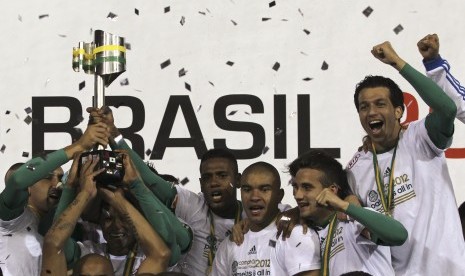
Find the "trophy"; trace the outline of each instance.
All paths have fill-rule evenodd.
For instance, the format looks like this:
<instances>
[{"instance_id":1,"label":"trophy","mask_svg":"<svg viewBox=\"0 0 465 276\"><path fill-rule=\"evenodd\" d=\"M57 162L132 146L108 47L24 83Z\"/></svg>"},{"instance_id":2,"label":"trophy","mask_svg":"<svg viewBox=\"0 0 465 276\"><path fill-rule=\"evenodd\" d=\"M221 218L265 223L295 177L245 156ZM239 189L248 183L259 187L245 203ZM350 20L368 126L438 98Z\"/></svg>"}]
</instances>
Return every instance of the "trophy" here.
<instances>
[{"instance_id":1,"label":"trophy","mask_svg":"<svg viewBox=\"0 0 465 276\"><path fill-rule=\"evenodd\" d=\"M94 35L94 41L89 43L80 42L77 48L73 47L73 59L72 63L74 71L79 72L81 67L85 73L94 75L94 90L93 107L100 108L105 106L105 87L107 87L122 73L126 70L125 45L124 38L99 30L95 30ZM95 171L102 168L106 169L96 177L96 181L100 184L109 185L118 185L124 177L124 170L121 156L117 153L106 149L101 145L97 145L92 151L81 154L80 167L89 159L99 157L99 162L96 166Z\"/></svg>"}]
</instances>

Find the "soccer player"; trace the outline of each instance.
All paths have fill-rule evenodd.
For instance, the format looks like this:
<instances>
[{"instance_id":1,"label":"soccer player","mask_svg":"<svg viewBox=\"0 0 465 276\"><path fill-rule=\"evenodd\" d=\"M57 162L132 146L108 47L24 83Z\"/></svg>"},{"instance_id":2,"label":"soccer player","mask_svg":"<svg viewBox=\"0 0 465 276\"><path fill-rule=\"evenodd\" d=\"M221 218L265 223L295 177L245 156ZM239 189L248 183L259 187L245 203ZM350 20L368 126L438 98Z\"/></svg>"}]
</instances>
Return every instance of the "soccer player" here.
<instances>
[{"instance_id":1,"label":"soccer player","mask_svg":"<svg viewBox=\"0 0 465 276\"><path fill-rule=\"evenodd\" d=\"M243 243L239 246L227 239L220 244L215 258L212 272L212 276L235 275L319 275L320 259L319 241L316 233L311 229L304 235L301 226L297 226L293 235L285 241L277 238L277 229L275 221L280 211L278 205L284 195L284 191L281 187L279 173L271 164L264 162L257 162L247 167L243 172L241 180L241 196L245 212L249 221L249 230L244 236Z\"/></svg>"},{"instance_id":2,"label":"soccer player","mask_svg":"<svg viewBox=\"0 0 465 276\"><path fill-rule=\"evenodd\" d=\"M408 235L406 229L397 221L380 213L375 212L370 208L363 208L343 200L350 191L345 171L339 162L321 150L312 150L301 155L288 166L289 172L292 177L293 194L298 206L300 218L305 220L307 225L318 230L321 245L322 259L321 275L340 275L344 273L355 271L361 271L375 275L395 275L391 263L390 247L381 245L397 246L404 243ZM338 220L337 212L345 213L351 218L348 220Z\"/></svg>"},{"instance_id":3,"label":"soccer player","mask_svg":"<svg viewBox=\"0 0 465 276\"><path fill-rule=\"evenodd\" d=\"M395 68L413 86L420 96L433 110L426 118L411 123L407 126L402 126L400 122L404 109L402 90L390 79L378 76L368 76L356 86L354 101L362 126L370 138L371 144L369 152L357 151L347 166L349 183L353 192L357 195L364 205L391 216L403 224L409 234L408 240L401 246L391 247L392 264L396 275L462 275L465 270L465 248L458 218L454 194L444 155L444 151L450 144L454 130L454 121L457 109L453 101L432 81L418 72L397 55L388 41L373 47L372 54L381 61Z\"/></svg>"}]
</instances>

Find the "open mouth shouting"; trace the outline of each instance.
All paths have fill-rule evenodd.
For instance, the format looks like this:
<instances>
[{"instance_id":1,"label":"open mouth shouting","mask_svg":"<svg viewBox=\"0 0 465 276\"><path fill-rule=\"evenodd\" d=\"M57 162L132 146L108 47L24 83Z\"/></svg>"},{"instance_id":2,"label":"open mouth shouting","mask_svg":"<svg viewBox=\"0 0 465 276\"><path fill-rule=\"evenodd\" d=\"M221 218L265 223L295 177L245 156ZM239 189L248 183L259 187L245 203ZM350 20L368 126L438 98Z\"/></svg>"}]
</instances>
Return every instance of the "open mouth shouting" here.
<instances>
[{"instance_id":1,"label":"open mouth shouting","mask_svg":"<svg viewBox=\"0 0 465 276\"><path fill-rule=\"evenodd\" d=\"M62 189L54 188L50 188L48 192L48 197L54 200L59 200L59 197L60 199L62 193Z\"/></svg>"},{"instance_id":2,"label":"open mouth shouting","mask_svg":"<svg viewBox=\"0 0 465 276\"><path fill-rule=\"evenodd\" d=\"M372 134L375 135L380 133L382 128L384 124L384 122L380 120L372 120L370 121L369 121L368 125L370 129Z\"/></svg>"},{"instance_id":3,"label":"open mouth shouting","mask_svg":"<svg viewBox=\"0 0 465 276\"><path fill-rule=\"evenodd\" d=\"M265 206L259 205L251 205L249 208L249 209L251 216L258 216L262 214L265 208L263 207Z\"/></svg>"}]
</instances>

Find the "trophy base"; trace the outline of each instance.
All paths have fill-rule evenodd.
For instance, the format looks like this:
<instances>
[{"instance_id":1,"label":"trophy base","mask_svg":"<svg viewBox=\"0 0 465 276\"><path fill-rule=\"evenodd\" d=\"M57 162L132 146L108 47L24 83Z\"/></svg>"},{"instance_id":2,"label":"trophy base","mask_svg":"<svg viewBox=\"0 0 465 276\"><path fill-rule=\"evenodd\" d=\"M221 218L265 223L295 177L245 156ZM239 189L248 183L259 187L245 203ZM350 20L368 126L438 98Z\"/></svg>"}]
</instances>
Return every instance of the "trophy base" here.
<instances>
[{"instance_id":1,"label":"trophy base","mask_svg":"<svg viewBox=\"0 0 465 276\"><path fill-rule=\"evenodd\" d=\"M104 168L105 170L96 176L95 179L98 185L106 186L110 185L115 186L121 186L121 182L124 176L124 169L121 155L115 152L107 150L95 150L83 153L80 158L79 167L79 172L83 164L87 162L87 160L92 159L99 157L98 164L95 166L94 171L99 169Z\"/></svg>"}]
</instances>

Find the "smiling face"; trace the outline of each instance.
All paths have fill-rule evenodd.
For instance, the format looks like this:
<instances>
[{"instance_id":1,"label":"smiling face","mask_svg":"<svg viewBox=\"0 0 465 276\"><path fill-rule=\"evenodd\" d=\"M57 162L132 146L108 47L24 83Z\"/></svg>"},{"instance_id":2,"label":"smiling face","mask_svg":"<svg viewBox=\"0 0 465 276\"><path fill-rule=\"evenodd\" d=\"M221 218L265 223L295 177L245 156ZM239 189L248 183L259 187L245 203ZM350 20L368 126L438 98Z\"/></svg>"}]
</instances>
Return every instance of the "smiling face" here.
<instances>
[{"instance_id":1,"label":"smiling face","mask_svg":"<svg viewBox=\"0 0 465 276\"><path fill-rule=\"evenodd\" d=\"M210 209L216 214L222 217L234 217L236 209L231 207L236 205L236 189L240 177L238 173L236 173L233 163L227 158L215 157L203 161L200 167L201 178L199 179L201 184L201 190Z\"/></svg>"},{"instance_id":2,"label":"smiling face","mask_svg":"<svg viewBox=\"0 0 465 276\"><path fill-rule=\"evenodd\" d=\"M295 176L292 180L293 194L299 209L301 217L315 222L318 222L324 219L332 213L326 208L322 207L317 204L316 197L322 192L325 187L321 182L321 180L324 175L320 170L308 168L302 168L297 171Z\"/></svg>"},{"instance_id":3,"label":"smiling face","mask_svg":"<svg viewBox=\"0 0 465 276\"><path fill-rule=\"evenodd\" d=\"M40 180L33 185L29 189L30 195L28 204L31 205L42 213L45 213L58 204L59 199L61 195L61 188L56 187L61 180L63 176L63 171L60 167L51 172L46 178Z\"/></svg>"},{"instance_id":4,"label":"smiling face","mask_svg":"<svg viewBox=\"0 0 465 276\"><path fill-rule=\"evenodd\" d=\"M120 256L126 255L132 248L136 241L133 231L129 225L129 223L124 221L120 216L118 212L112 207L107 205L103 205L100 217L100 224L102 231L104 237L107 242L108 252L113 255Z\"/></svg>"},{"instance_id":5,"label":"smiling face","mask_svg":"<svg viewBox=\"0 0 465 276\"><path fill-rule=\"evenodd\" d=\"M360 121L362 126L377 148L378 149L383 149L391 147L396 140L401 127L399 120L402 116L402 107L394 107L390 99L390 92L388 88L384 87L375 87L373 88L365 88L361 90L358 96L359 106L358 112Z\"/></svg>"},{"instance_id":6,"label":"smiling face","mask_svg":"<svg viewBox=\"0 0 465 276\"><path fill-rule=\"evenodd\" d=\"M279 175L265 168L259 166L257 167L250 167L244 171L244 174L241 179L241 197L244 209L250 222L250 229L255 232L259 231L269 225L275 218L279 211L278 204L282 200L284 193L282 189L280 189L280 182Z\"/></svg>"}]
</instances>

